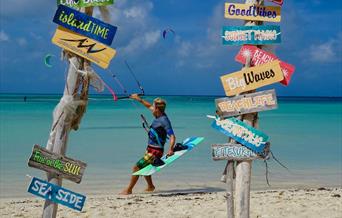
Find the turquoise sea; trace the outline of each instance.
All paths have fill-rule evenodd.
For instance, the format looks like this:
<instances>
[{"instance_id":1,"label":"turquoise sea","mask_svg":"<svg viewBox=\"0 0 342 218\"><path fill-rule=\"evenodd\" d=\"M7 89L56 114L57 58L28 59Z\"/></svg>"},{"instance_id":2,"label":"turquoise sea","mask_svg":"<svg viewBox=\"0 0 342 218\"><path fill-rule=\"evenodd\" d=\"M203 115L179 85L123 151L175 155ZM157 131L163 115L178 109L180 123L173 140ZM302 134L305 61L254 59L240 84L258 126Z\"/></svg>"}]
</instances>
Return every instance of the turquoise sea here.
<instances>
[{"instance_id":1,"label":"turquoise sea","mask_svg":"<svg viewBox=\"0 0 342 218\"><path fill-rule=\"evenodd\" d=\"M273 160L268 161L270 173L269 177L272 187L268 187L265 181L265 164L261 161L254 161L252 172L252 189L286 188L328 186L342 186L342 98L302 98L279 97L278 102L278 109L259 113L261 130L270 136L271 148L276 157L290 169L290 172L281 167ZM130 177L131 167L143 155L147 140L146 134L141 125L140 114L144 114L151 123L152 117L148 110L139 104L128 100L113 102L110 96L101 96L95 95L90 97L89 106L78 131L71 131L66 156L88 163L81 184L77 184L64 180L63 186L70 189L84 194L109 193L116 193L126 186ZM45 179L45 172L27 166L27 162L34 144L46 145L52 121L52 112L61 96L53 95L27 95L27 102L23 102L24 95L10 95L0 94L0 197L13 197L32 196L26 191L30 180L29 176L34 176ZM215 113L214 97L180 96L164 96L168 103L167 108L167 113L173 125L178 142L190 136L205 136L205 141L192 151L188 153L171 166L156 174L154 180L158 190L163 191L210 190L223 190L226 186L219 181L226 161L212 161L211 156L211 144L227 142L227 137L211 128L211 121L205 115ZM145 187L145 181L140 180L134 191L142 192ZM151 101L156 96L148 96L144 98Z\"/></svg>"}]
</instances>

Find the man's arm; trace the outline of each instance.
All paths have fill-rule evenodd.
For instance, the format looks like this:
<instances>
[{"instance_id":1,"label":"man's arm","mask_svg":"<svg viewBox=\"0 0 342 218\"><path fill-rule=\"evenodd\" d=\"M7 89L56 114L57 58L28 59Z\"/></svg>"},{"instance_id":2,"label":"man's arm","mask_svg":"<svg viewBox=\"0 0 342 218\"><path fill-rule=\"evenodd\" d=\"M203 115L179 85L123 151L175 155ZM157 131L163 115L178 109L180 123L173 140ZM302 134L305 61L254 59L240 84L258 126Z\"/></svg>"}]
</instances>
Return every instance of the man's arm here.
<instances>
[{"instance_id":1,"label":"man's arm","mask_svg":"<svg viewBox=\"0 0 342 218\"><path fill-rule=\"evenodd\" d=\"M147 101L146 101L141 98L140 98L138 94L134 94L130 95L130 98L135 100L139 102L144 105L144 106L150 110L153 110L153 108L152 104Z\"/></svg>"},{"instance_id":2,"label":"man's arm","mask_svg":"<svg viewBox=\"0 0 342 218\"><path fill-rule=\"evenodd\" d=\"M167 154L167 156L172 156L174 153L173 149L176 141L176 138L174 134L173 134L169 136L170 138L169 137L170 145L169 150Z\"/></svg>"}]
</instances>

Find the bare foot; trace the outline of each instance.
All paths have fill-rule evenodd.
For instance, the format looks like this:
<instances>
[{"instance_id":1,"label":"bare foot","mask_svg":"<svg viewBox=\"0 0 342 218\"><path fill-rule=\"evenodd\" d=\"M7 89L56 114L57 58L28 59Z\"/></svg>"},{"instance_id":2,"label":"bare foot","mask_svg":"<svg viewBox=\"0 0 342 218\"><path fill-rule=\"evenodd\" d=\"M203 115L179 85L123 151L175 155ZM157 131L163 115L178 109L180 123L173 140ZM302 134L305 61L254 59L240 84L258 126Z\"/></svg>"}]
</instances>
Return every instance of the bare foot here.
<instances>
[{"instance_id":1,"label":"bare foot","mask_svg":"<svg viewBox=\"0 0 342 218\"><path fill-rule=\"evenodd\" d=\"M118 194L122 195L127 195L132 194L132 190L125 189L120 193Z\"/></svg>"},{"instance_id":2,"label":"bare foot","mask_svg":"<svg viewBox=\"0 0 342 218\"><path fill-rule=\"evenodd\" d=\"M147 188L146 187L145 192L152 192L156 189L154 188L156 187L152 186Z\"/></svg>"}]
</instances>

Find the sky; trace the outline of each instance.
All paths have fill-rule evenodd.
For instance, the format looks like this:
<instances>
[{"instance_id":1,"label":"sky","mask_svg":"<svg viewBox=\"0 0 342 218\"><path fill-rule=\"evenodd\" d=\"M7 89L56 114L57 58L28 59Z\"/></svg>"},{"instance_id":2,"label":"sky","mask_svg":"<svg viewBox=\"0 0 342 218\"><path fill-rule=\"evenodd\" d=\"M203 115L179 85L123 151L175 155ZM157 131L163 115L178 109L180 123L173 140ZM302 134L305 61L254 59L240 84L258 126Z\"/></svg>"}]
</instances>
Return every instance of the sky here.
<instances>
[{"instance_id":1,"label":"sky","mask_svg":"<svg viewBox=\"0 0 342 218\"><path fill-rule=\"evenodd\" d=\"M110 72L115 74L129 93L139 92L137 84L125 65L125 60L129 63L135 75L144 88L146 95L224 95L224 91L220 80L220 76L241 70L242 65L233 59L241 47L222 45L221 31L223 26L242 26L243 20L224 19L224 2L241 3L245 1L197 0L116 0L114 5L109 7L111 14L111 24L118 27L111 47L118 51L107 71L93 65L94 70L101 76L103 80L117 92L122 94L122 89L113 79ZM282 36L281 44L269 48L283 61L294 65L296 69L288 86L276 84L265 87L263 89L275 88L278 96L342 96L342 5L340 0L301 0L285 0L282 9L282 19L280 23L267 23L271 25L280 25ZM57 26L52 20L57 7L55 0L0 0L0 93L50 93L62 94L64 87L67 62L60 59L61 49L52 43L51 39ZM43 62L46 54L53 54L51 61L52 67L48 68ZM171 27L176 34L169 33L164 40L162 31ZM99 12L95 9L94 16L101 19ZM266 6L272 4L265 0ZM110 94L106 89L103 94Z\"/></svg>"}]
</instances>

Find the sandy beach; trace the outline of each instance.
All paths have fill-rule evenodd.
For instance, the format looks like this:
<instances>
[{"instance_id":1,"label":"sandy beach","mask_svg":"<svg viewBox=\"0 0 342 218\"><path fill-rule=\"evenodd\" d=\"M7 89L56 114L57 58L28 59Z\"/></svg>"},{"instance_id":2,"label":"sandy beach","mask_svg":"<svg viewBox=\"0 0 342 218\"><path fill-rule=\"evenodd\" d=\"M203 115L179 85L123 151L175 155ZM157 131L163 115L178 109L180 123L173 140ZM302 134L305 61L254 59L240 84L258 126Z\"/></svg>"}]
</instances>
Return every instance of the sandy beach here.
<instances>
[{"instance_id":1,"label":"sandy beach","mask_svg":"<svg viewBox=\"0 0 342 218\"><path fill-rule=\"evenodd\" d=\"M165 193L135 194L128 196L124 196L113 194L88 196L88 198L82 212L78 212L63 206L59 206L58 217L120 217L139 218L144 217L148 218L157 217L169 218L204 217L226 217L226 204L224 192L193 192L191 193ZM251 217L265 218L270 217L281 218L279 217L296 218L306 217L315 218L340 218L342 215L342 188L310 188L306 189L286 189L262 191L251 191ZM0 199L0 217L41 217L43 200L32 197L33 198Z\"/></svg>"}]
</instances>

